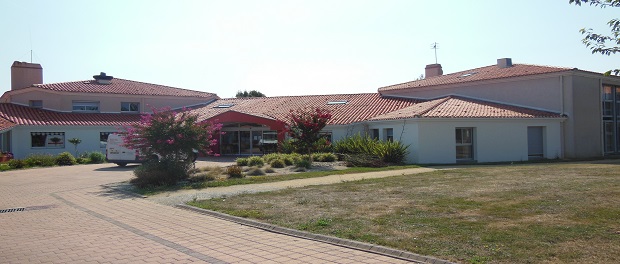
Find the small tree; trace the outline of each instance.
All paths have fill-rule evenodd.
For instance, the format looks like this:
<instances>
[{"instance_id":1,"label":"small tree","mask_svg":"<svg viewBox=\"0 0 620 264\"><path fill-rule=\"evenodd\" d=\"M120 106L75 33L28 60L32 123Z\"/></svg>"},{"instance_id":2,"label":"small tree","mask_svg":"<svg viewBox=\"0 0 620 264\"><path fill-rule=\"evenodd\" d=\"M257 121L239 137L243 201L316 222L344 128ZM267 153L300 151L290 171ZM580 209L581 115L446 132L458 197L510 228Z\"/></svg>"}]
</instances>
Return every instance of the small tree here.
<instances>
[{"instance_id":1,"label":"small tree","mask_svg":"<svg viewBox=\"0 0 620 264\"><path fill-rule=\"evenodd\" d=\"M287 134L293 139L291 142L298 151L310 154L317 149L316 143L321 139L320 132L326 125L332 116L331 111L324 109L317 108L313 110L300 109L290 112L288 123L286 126Z\"/></svg>"},{"instance_id":2,"label":"small tree","mask_svg":"<svg viewBox=\"0 0 620 264\"><path fill-rule=\"evenodd\" d=\"M253 97L266 97L266 95L256 90L252 90L248 92L247 90L242 91L238 91L236 95L236 98Z\"/></svg>"},{"instance_id":3,"label":"small tree","mask_svg":"<svg viewBox=\"0 0 620 264\"><path fill-rule=\"evenodd\" d=\"M78 138L72 138L68 140L68 142L74 145L75 155L77 157L78 157L78 153L77 149L78 145L82 142L82 140Z\"/></svg>"},{"instance_id":4,"label":"small tree","mask_svg":"<svg viewBox=\"0 0 620 264\"><path fill-rule=\"evenodd\" d=\"M181 179L188 177L189 166L193 161L194 149L204 154L212 154L210 147L216 144L215 134L221 129L222 125L218 123L208 122L198 122L198 115L188 111L184 111L180 113L172 112L169 107L160 109L153 109L153 114L143 114L139 123L133 126L125 127L124 145L129 148L138 150L144 155L148 156L159 155L159 165L151 165L152 170L157 170L159 174L162 174L162 170L169 172L163 174L166 179L160 181L153 184L172 184Z\"/></svg>"}]
</instances>

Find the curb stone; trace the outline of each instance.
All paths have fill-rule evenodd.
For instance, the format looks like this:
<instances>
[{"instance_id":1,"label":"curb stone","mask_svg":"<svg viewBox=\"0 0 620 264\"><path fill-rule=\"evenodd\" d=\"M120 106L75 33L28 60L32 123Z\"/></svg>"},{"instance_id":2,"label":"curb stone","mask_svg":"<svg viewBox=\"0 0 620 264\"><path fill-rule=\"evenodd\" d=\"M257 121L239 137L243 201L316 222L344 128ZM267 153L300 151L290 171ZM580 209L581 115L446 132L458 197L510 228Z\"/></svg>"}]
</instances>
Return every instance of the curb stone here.
<instances>
[{"instance_id":1,"label":"curb stone","mask_svg":"<svg viewBox=\"0 0 620 264\"><path fill-rule=\"evenodd\" d=\"M427 256L419 255L414 253L398 250L376 245L350 240L323 235L315 234L307 232L273 225L259 222L245 218L238 217L222 213L182 204L179 204L174 207L207 215L239 224L261 229L267 231L321 242L339 246L368 252L381 255L412 262L419 263L448 264L455 264L455 263Z\"/></svg>"}]
</instances>

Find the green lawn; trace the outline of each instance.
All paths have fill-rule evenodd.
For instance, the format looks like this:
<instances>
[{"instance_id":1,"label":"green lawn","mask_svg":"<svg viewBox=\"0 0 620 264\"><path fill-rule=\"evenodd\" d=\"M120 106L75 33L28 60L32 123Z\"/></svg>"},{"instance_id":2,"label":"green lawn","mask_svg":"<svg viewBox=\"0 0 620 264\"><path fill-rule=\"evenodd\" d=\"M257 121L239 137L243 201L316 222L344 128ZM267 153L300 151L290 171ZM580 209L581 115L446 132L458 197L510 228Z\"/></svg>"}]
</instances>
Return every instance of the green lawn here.
<instances>
[{"instance_id":1,"label":"green lawn","mask_svg":"<svg viewBox=\"0 0 620 264\"><path fill-rule=\"evenodd\" d=\"M191 204L204 208L255 219L286 227L378 244L458 262L473 263L620 263L620 169L620 160L594 162L477 166L412 175L283 190L269 193L253 194L203 201Z\"/></svg>"}]
</instances>

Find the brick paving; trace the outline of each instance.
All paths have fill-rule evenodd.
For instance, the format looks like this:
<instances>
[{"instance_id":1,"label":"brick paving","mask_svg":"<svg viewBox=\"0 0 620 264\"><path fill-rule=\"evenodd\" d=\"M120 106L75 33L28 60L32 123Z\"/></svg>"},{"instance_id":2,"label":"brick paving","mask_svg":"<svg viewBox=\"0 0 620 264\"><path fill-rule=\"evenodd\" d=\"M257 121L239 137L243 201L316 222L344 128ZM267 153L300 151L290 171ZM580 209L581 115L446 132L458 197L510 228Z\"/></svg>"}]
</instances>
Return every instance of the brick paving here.
<instances>
[{"instance_id":1,"label":"brick paving","mask_svg":"<svg viewBox=\"0 0 620 264\"><path fill-rule=\"evenodd\" d=\"M294 236L270 232L224 219L164 205L113 190L103 185L127 180L132 177L131 168L117 168L111 164L103 164L0 172L0 209L24 208L23 211L0 213L0 263L408 263L405 260Z\"/></svg>"}]
</instances>

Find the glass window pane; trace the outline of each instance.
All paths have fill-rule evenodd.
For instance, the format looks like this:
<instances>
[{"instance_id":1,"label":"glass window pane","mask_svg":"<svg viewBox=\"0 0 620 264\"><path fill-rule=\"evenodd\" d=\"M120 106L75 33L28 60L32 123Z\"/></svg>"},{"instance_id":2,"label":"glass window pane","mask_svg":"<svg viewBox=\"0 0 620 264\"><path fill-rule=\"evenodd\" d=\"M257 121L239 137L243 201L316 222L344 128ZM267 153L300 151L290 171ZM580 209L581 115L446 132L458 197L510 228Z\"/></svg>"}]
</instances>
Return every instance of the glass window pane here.
<instances>
[{"instance_id":1,"label":"glass window pane","mask_svg":"<svg viewBox=\"0 0 620 264\"><path fill-rule=\"evenodd\" d=\"M614 152L614 129L613 122L604 122L604 146L605 152Z\"/></svg>"},{"instance_id":2,"label":"glass window pane","mask_svg":"<svg viewBox=\"0 0 620 264\"><path fill-rule=\"evenodd\" d=\"M456 159L472 159L473 157L472 155L473 153L472 149L472 145L462 145L456 147Z\"/></svg>"},{"instance_id":3,"label":"glass window pane","mask_svg":"<svg viewBox=\"0 0 620 264\"><path fill-rule=\"evenodd\" d=\"M603 90L602 100L613 100L612 93L612 87L610 86L605 86L604 85Z\"/></svg>"},{"instance_id":4,"label":"glass window pane","mask_svg":"<svg viewBox=\"0 0 620 264\"><path fill-rule=\"evenodd\" d=\"M609 102L605 101L607 102L603 102L603 115L605 116L609 116L613 115L613 102Z\"/></svg>"}]
</instances>

